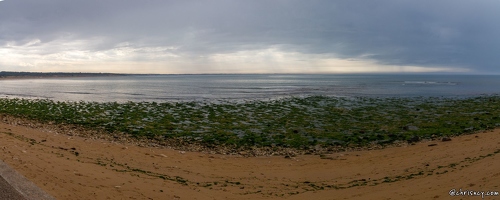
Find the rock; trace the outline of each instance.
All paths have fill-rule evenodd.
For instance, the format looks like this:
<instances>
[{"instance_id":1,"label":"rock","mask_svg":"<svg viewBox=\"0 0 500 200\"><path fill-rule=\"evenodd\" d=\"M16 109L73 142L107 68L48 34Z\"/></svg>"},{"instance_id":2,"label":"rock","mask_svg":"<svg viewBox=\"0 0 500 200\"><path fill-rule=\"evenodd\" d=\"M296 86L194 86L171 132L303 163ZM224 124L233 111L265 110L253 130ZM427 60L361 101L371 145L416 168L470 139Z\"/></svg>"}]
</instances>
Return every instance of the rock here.
<instances>
[{"instance_id":1,"label":"rock","mask_svg":"<svg viewBox=\"0 0 500 200\"><path fill-rule=\"evenodd\" d=\"M414 136L407 140L408 143L413 143L418 142L422 139L418 136Z\"/></svg>"},{"instance_id":2,"label":"rock","mask_svg":"<svg viewBox=\"0 0 500 200\"><path fill-rule=\"evenodd\" d=\"M429 147L433 146L437 146L437 144L430 144L428 145Z\"/></svg>"},{"instance_id":3,"label":"rock","mask_svg":"<svg viewBox=\"0 0 500 200\"><path fill-rule=\"evenodd\" d=\"M448 137L443 137L442 139L442 143L443 142L451 141L452 139Z\"/></svg>"},{"instance_id":4,"label":"rock","mask_svg":"<svg viewBox=\"0 0 500 200\"><path fill-rule=\"evenodd\" d=\"M474 129L474 127L467 127L469 128L464 128L464 131L467 132L472 132Z\"/></svg>"},{"instance_id":5,"label":"rock","mask_svg":"<svg viewBox=\"0 0 500 200\"><path fill-rule=\"evenodd\" d=\"M402 130L413 131L419 130L419 128L415 126L409 125L402 128L404 129Z\"/></svg>"}]
</instances>

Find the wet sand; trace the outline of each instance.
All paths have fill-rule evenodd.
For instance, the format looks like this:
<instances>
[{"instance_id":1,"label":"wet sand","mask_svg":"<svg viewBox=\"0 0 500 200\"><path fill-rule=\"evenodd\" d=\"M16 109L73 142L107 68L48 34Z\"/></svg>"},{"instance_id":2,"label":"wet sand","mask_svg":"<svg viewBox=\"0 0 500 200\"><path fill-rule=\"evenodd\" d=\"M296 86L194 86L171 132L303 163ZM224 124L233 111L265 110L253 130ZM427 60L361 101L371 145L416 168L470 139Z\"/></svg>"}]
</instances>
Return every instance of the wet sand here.
<instances>
[{"instance_id":1,"label":"wet sand","mask_svg":"<svg viewBox=\"0 0 500 200\"><path fill-rule=\"evenodd\" d=\"M378 150L342 152L325 155L302 155L286 158L282 156L260 157L249 157L180 151L166 148L142 147L132 144L113 142L101 139L66 135L66 133L0 122L0 159L57 199L482 199L476 196L450 197L450 190L500 191L500 129L452 138L452 141L426 141L415 144ZM499 199L500 196L485 196L485 199Z\"/></svg>"}]
</instances>

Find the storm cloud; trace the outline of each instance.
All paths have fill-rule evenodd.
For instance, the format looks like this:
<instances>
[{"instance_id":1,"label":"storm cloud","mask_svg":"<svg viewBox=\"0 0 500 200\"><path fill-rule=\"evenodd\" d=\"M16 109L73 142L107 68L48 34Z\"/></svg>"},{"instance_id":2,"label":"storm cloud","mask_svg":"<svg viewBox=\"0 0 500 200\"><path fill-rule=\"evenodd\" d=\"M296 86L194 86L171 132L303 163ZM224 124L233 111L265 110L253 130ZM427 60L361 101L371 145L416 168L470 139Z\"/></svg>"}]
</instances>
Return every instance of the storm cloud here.
<instances>
[{"instance_id":1,"label":"storm cloud","mask_svg":"<svg viewBox=\"0 0 500 200\"><path fill-rule=\"evenodd\" d=\"M177 1L155 0L134 1L126 0L94 0L78 1L56 0L6 0L0 2L0 70L49 71L97 71L151 73L204 73L263 72L315 73L356 72L451 72L499 74L500 52L500 26L497 21L500 17L500 1L489 0L479 1L458 0L428 1L383 0L377 1L324 1L274 0L236 1L232 0L196 1Z\"/></svg>"}]
</instances>

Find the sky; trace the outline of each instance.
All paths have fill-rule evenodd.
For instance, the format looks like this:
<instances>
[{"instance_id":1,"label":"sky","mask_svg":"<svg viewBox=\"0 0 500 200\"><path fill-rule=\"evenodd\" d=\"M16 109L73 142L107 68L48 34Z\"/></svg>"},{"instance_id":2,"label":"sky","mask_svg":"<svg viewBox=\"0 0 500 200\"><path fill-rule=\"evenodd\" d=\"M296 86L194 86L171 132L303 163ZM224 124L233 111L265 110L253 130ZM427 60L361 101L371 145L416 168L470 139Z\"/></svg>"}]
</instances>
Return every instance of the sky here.
<instances>
[{"instance_id":1,"label":"sky","mask_svg":"<svg viewBox=\"0 0 500 200\"><path fill-rule=\"evenodd\" d=\"M500 1L496 0L376 0L212 0L208 1L180 0L7 0L0 0L0 71L69 72L156 73L190 74L195 73L448 73L471 74L500 74Z\"/></svg>"}]
</instances>

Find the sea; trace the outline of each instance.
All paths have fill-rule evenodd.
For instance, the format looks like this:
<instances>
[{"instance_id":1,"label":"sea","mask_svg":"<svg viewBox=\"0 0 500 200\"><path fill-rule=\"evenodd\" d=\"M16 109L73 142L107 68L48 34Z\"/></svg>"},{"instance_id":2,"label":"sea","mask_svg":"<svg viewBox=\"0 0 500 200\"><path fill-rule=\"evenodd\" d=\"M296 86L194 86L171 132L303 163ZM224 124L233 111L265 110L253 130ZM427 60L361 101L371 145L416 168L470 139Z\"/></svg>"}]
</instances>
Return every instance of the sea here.
<instances>
[{"instance_id":1,"label":"sea","mask_svg":"<svg viewBox=\"0 0 500 200\"><path fill-rule=\"evenodd\" d=\"M100 77L92 77L29 79L8 79L0 80L0 97L7 98L48 99L56 101L80 101L113 102L142 101L155 102L178 101L263 100L270 100L291 97L304 97L317 95L343 97L469 97L500 94L500 76L493 75L384 75L292 74L204 74L200 75L135 75Z\"/></svg>"}]
</instances>

